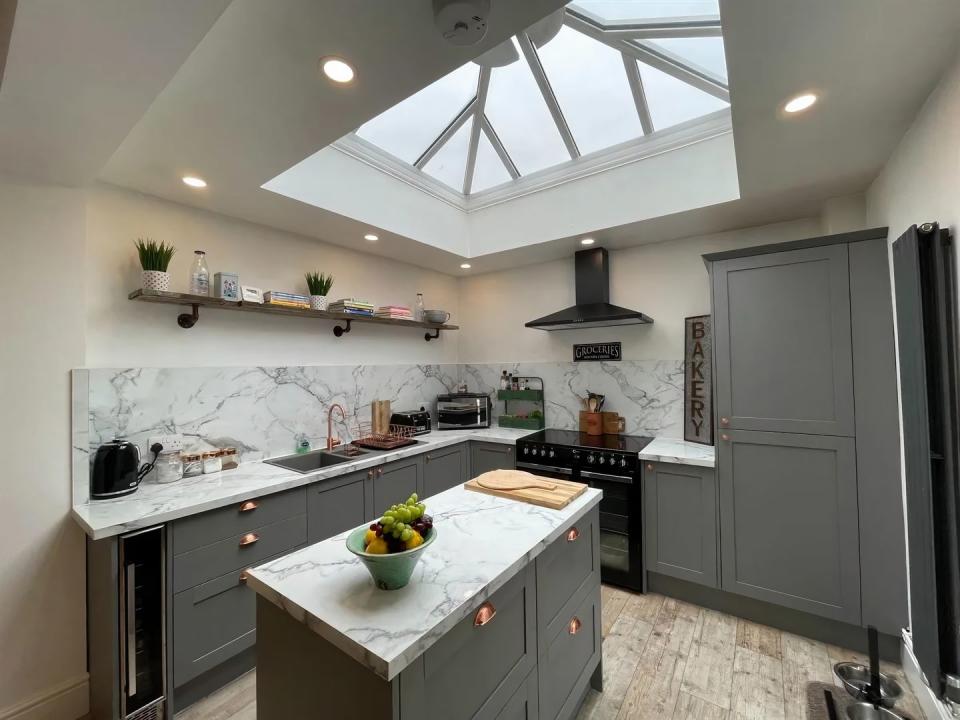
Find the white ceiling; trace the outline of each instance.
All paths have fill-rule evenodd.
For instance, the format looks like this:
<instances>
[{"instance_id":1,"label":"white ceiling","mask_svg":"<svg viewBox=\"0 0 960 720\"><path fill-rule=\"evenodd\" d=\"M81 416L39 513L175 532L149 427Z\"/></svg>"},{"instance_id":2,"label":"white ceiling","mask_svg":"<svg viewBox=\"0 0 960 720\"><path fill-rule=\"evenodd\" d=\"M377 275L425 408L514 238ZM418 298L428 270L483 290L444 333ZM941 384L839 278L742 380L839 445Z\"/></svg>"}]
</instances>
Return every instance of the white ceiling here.
<instances>
[{"instance_id":1,"label":"white ceiling","mask_svg":"<svg viewBox=\"0 0 960 720\"><path fill-rule=\"evenodd\" d=\"M95 178L171 200L454 273L460 256L379 228L380 242L372 245L361 240L369 225L260 189L264 183L412 93L564 4L563 0L493 0L488 36L481 45L460 49L445 43L433 27L431 0L202 0L171 0L132 4L125 0L20 0L0 95L0 173L80 185ZM612 245L635 244L812 214L826 197L862 191L883 164L956 49L960 12L958 0L721 0L742 200L611 228L594 228L596 236ZM563 238L475 261L473 271L571 253L574 240ZM346 56L357 68L357 80L351 87L334 87L317 77L317 60L328 53ZM810 113L784 120L776 111L787 96L812 87L824 98ZM211 185L201 193L186 188L178 179L187 172L202 175Z\"/></svg>"}]
</instances>

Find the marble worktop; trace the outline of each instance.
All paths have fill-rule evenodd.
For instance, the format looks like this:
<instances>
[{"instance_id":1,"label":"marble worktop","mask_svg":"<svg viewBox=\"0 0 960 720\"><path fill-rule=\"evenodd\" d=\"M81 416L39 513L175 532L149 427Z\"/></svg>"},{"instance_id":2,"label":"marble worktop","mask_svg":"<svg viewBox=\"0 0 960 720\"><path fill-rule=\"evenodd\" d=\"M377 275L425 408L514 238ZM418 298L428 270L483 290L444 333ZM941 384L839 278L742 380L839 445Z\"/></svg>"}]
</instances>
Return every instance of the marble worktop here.
<instances>
[{"instance_id":1,"label":"marble worktop","mask_svg":"<svg viewBox=\"0 0 960 720\"><path fill-rule=\"evenodd\" d=\"M381 677L389 681L476 608L600 501L602 492L591 488L564 509L555 510L466 490L459 485L429 499L428 511L433 517L438 536L422 556L407 587L393 591L377 590L361 561L347 550L345 540L349 531L250 570L247 586Z\"/></svg>"},{"instance_id":2,"label":"marble worktop","mask_svg":"<svg viewBox=\"0 0 960 720\"><path fill-rule=\"evenodd\" d=\"M134 494L114 499L86 501L73 506L72 515L91 539L97 540L218 508L240 501L305 485L471 440L512 445L531 431L493 427L483 429L447 431L436 431L416 437L419 444L384 453L374 453L359 459L303 474L258 461L243 463L236 469L192 477L165 484L145 480Z\"/></svg>"},{"instance_id":3,"label":"marble worktop","mask_svg":"<svg viewBox=\"0 0 960 720\"><path fill-rule=\"evenodd\" d=\"M714 446L688 442L678 439L657 437L642 450L639 454L640 459L646 461L691 465L711 468L715 467L715 450Z\"/></svg>"}]
</instances>

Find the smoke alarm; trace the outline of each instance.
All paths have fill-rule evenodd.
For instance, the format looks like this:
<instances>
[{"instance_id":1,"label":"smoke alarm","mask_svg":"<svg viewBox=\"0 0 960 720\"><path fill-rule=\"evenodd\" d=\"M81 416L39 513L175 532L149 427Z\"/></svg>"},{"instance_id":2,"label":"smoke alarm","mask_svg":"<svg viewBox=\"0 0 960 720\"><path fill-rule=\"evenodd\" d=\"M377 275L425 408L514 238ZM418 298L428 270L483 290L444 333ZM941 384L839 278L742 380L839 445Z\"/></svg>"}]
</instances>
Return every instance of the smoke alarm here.
<instances>
[{"instance_id":1,"label":"smoke alarm","mask_svg":"<svg viewBox=\"0 0 960 720\"><path fill-rule=\"evenodd\" d=\"M490 7L490 0L433 0L435 23L445 39L453 45L466 46L477 44L483 39L486 33Z\"/></svg>"}]
</instances>

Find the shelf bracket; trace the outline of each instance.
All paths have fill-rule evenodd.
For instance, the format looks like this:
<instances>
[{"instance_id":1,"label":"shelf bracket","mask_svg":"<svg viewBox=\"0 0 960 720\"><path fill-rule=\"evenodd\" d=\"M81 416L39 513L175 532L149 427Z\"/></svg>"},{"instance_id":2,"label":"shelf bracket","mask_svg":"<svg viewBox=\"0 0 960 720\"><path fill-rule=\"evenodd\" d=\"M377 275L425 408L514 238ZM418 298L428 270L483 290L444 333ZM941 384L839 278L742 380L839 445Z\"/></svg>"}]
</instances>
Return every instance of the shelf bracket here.
<instances>
[{"instance_id":1,"label":"shelf bracket","mask_svg":"<svg viewBox=\"0 0 960 720\"><path fill-rule=\"evenodd\" d=\"M351 320L347 319L345 322L345 327L338 325L334 326L333 331L335 336L339 338L345 333L349 333L351 329Z\"/></svg>"},{"instance_id":2,"label":"shelf bracket","mask_svg":"<svg viewBox=\"0 0 960 720\"><path fill-rule=\"evenodd\" d=\"M428 343L431 339L438 339L440 335L440 329L436 328L432 334L429 332L425 333L424 338Z\"/></svg>"},{"instance_id":3,"label":"shelf bracket","mask_svg":"<svg viewBox=\"0 0 960 720\"><path fill-rule=\"evenodd\" d=\"M184 329L190 329L196 324L199 318L199 304L192 304L192 313L183 313L178 316L177 321L179 326Z\"/></svg>"}]
</instances>

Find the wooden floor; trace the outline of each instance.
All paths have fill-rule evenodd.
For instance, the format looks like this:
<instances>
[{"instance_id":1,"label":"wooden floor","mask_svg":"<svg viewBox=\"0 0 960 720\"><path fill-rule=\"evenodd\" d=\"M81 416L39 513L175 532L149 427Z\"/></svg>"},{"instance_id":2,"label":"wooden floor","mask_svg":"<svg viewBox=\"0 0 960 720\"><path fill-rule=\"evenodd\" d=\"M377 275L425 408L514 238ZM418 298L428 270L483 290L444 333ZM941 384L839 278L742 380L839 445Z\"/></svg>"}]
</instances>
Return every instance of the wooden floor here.
<instances>
[{"instance_id":1,"label":"wooden floor","mask_svg":"<svg viewBox=\"0 0 960 720\"><path fill-rule=\"evenodd\" d=\"M833 682L832 663L842 660L866 661L863 655L655 594L639 595L604 585L602 594L604 693L590 692L577 720L805 720L805 687L810 681ZM176 720L255 720L255 672L250 673L178 715ZM924 718L913 696L905 697L898 707L917 720ZM906 689L906 682L898 665L887 665L884 670L893 674Z\"/></svg>"}]
</instances>

